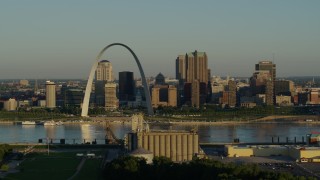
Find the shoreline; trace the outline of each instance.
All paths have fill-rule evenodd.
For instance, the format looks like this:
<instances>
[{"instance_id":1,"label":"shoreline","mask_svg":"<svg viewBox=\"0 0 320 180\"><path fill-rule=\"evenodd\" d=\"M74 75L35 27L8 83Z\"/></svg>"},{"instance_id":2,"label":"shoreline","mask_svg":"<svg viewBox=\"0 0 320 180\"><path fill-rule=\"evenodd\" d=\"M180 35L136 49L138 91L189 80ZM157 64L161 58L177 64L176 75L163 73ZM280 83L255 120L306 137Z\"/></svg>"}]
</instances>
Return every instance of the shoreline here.
<instances>
[{"instance_id":1,"label":"shoreline","mask_svg":"<svg viewBox=\"0 0 320 180\"><path fill-rule=\"evenodd\" d=\"M251 120L242 120L236 121L232 120L228 121L207 121L194 119L192 120L169 120L161 117L150 120L146 120L147 123L154 124L162 124L185 125L230 125L237 124L260 123L291 123L320 124L320 115L295 115L289 116L271 115L262 118ZM118 124L122 123L122 124L126 123L126 124L131 122L131 117L90 117L83 119L80 116L78 120L74 119L76 118L70 119L65 119L61 118L52 120L57 121L61 121L66 124L77 124L103 123L110 122L108 123L114 124L112 123ZM23 122L21 121L13 121L8 120L0 119L0 124L13 124L16 122ZM49 120L34 120L37 121L51 121ZM309 119L311 121L305 121Z\"/></svg>"}]
</instances>

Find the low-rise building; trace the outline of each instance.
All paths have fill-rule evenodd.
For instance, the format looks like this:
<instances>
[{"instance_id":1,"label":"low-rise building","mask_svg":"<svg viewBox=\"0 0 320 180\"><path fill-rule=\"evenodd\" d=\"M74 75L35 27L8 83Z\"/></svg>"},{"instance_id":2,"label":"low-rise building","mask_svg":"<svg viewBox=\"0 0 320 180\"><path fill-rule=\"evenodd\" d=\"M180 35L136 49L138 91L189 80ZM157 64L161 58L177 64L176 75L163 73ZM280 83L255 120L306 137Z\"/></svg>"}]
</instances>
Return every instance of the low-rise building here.
<instances>
[{"instance_id":1,"label":"low-rise building","mask_svg":"<svg viewBox=\"0 0 320 180\"><path fill-rule=\"evenodd\" d=\"M290 146L274 145L264 146L238 146L229 145L225 146L225 152L228 158L229 157L247 157L258 156L262 157L271 156L288 156L300 162L320 162L320 147L312 147Z\"/></svg>"},{"instance_id":2,"label":"low-rise building","mask_svg":"<svg viewBox=\"0 0 320 180\"><path fill-rule=\"evenodd\" d=\"M7 111L15 111L17 109L18 105L17 101L14 99L10 98L10 99L4 102L4 109Z\"/></svg>"},{"instance_id":3,"label":"low-rise building","mask_svg":"<svg viewBox=\"0 0 320 180\"><path fill-rule=\"evenodd\" d=\"M284 96L280 95L282 96L276 96L276 105L281 106L293 106L293 103L291 101L291 96Z\"/></svg>"}]
</instances>

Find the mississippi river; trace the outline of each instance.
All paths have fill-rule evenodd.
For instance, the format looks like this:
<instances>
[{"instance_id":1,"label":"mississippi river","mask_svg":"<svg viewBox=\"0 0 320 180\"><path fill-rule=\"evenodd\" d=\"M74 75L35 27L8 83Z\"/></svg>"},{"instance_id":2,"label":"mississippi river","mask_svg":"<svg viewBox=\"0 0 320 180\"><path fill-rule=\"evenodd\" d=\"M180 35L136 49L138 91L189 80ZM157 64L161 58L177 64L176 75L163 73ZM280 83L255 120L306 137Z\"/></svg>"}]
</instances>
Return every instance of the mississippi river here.
<instances>
[{"instance_id":1,"label":"mississippi river","mask_svg":"<svg viewBox=\"0 0 320 180\"><path fill-rule=\"evenodd\" d=\"M183 124L185 125L154 124L150 124L150 129L161 130L189 130L194 129L198 131L200 140L200 143L216 143L220 142L224 143L231 142L236 138L240 138L240 142L246 142L250 143L257 142L271 142L274 136L274 141L278 141L278 136L281 143L287 140L293 142L295 138L300 142L302 141L302 136L306 141L306 134L313 132L320 132L320 124L302 123L289 123L269 122L267 123L254 123L230 125L191 125ZM41 138L44 143L48 139L54 143L59 143L61 139L65 139L66 144L78 144L91 142L95 140L99 144L103 144L105 141L106 129L105 124L93 123L76 123L72 124L66 124L59 126L27 125L0 124L0 143L37 143ZM130 132L132 126L128 123L123 124L121 123L113 123L110 125L114 134L119 138L123 138L126 133Z\"/></svg>"}]
</instances>

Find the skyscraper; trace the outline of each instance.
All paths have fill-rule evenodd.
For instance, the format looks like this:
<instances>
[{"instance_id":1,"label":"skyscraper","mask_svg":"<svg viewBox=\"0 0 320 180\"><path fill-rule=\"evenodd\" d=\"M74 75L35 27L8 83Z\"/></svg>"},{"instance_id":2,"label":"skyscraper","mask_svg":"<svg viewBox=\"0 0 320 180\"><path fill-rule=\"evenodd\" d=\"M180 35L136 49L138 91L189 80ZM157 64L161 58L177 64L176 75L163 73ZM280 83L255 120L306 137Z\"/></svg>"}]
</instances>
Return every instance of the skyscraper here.
<instances>
[{"instance_id":1,"label":"skyscraper","mask_svg":"<svg viewBox=\"0 0 320 180\"><path fill-rule=\"evenodd\" d=\"M105 106L105 84L108 82L112 82L114 81L113 70L111 62L107 60L101 60L98 64L95 76L96 76L95 87L95 104L98 106Z\"/></svg>"},{"instance_id":2,"label":"skyscraper","mask_svg":"<svg viewBox=\"0 0 320 180\"><path fill-rule=\"evenodd\" d=\"M200 84L199 80L196 80L196 79L192 82L191 87L191 106L194 107L199 108L200 106Z\"/></svg>"},{"instance_id":3,"label":"skyscraper","mask_svg":"<svg viewBox=\"0 0 320 180\"><path fill-rule=\"evenodd\" d=\"M196 52L187 53L186 56L186 81L192 83L194 80L198 80L199 82L203 82L207 84L208 80L208 63L207 56L205 52L201 52L195 51Z\"/></svg>"},{"instance_id":4,"label":"skyscraper","mask_svg":"<svg viewBox=\"0 0 320 180\"><path fill-rule=\"evenodd\" d=\"M196 107L199 108L201 103L202 104L206 102L202 100L204 96L206 96L208 79L208 63L207 56L205 52L201 52L195 51L194 52L188 53L186 55L186 82L191 83L192 83L191 98L191 105ZM204 94L200 92L204 92L206 94Z\"/></svg>"},{"instance_id":5,"label":"skyscraper","mask_svg":"<svg viewBox=\"0 0 320 180\"><path fill-rule=\"evenodd\" d=\"M228 85L228 105L231 107L235 107L237 102L236 99L237 101L236 91L237 93L237 85L235 81L229 80Z\"/></svg>"},{"instance_id":6,"label":"skyscraper","mask_svg":"<svg viewBox=\"0 0 320 180\"><path fill-rule=\"evenodd\" d=\"M186 79L186 65L185 56L183 55L179 55L176 60L176 79L180 80L179 81L179 85L183 87L183 85Z\"/></svg>"},{"instance_id":7,"label":"skyscraper","mask_svg":"<svg viewBox=\"0 0 320 180\"><path fill-rule=\"evenodd\" d=\"M265 60L266 61L261 61L257 64L255 66L255 70L258 71L269 71L271 77L271 81L266 84L266 104L269 105L273 105L273 104L275 101L275 88L274 88L276 77L276 64L274 64L272 63L274 62ZM270 89L272 89L272 92L270 92Z\"/></svg>"},{"instance_id":8,"label":"skyscraper","mask_svg":"<svg viewBox=\"0 0 320 180\"><path fill-rule=\"evenodd\" d=\"M108 110L114 110L118 108L119 106L119 101L116 95L116 85L117 84L113 83L110 82L105 84L105 109Z\"/></svg>"},{"instance_id":9,"label":"skyscraper","mask_svg":"<svg viewBox=\"0 0 320 180\"><path fill-rule=\"evenodd\" d=\"M260 61L259 63L255 65L255 70L258 71L265 70L269 71L269 72L271 76L271 80L274 82L276 78L276 64L274 64L270 61Z\"/></svg>"},{"instance_id":10,"label":"skyscraper","mask_svg":"<svg viewBox=\"0 0 320 180\"><path fill-rule=\"evenodd\" d=\"M46 81L46 107L49 108L55 108L56 106L56 90L55 83L50 81Z\"/></svg>"},{"instance_id":11,"label":"skyscraper","mask_svg":"<svg viewBox=\"0 0 320 180\"><path fill-rule=\"evenodd\" d=\"M185 100L179 99L179 102L183 102L188 104L192 106L198 107L202 104L206 102L208 94L207 87L211 72L208 68L208 61L206 53L202 52L194 51L194 52L186 53L185 57L184 55L179 55L176 60L176 77L179 81L180 88L179 89L179 95L180 93L182 98L183 96Z\"/></svg>"},{"instance_id":12,"label":"skyscraper","mask_svg":"<svg viewBox=\"0 0 320 180\"><path fill-rule=\"evenodd\" d=\"M266 105L270 105L270 106L274 105L275 101L273 100L275 99L274 96L275 98L274 93L274 82L271 80L267 80L266 83L265 89L266 101Z\"/></svg>"},{"instance_id":13,"label":"skyscraper","mask_svg":"<svg viewBox=\"0 0 320 180\"><path fill-rule=\"evenodd\" d=\"M252 94L255 96L257 94L265 94L266 90L266 81L269 80L269 81L271 80L271 76L269 71L265 70L261 70L253 73L252 77L250 79L250 86L252 90Z\"/></svg>"},{"instance_id":14,"label":"skyscraper","mask_svg":"<svg viewBox=\"0 0 320 180\"><path fill-rule=\"evenodd\" d=\"M122 101L134 101L135 99L135 93L134 95L135 89L135 84L134 79L133 72L125 71L121 72L119 72L119 100Z\"/></svg>"},{"instance_id":15,"label":"skyscraper","mask_svg":"<svg viewBox=\"0 0 320 180\"><path fill-rule=\"evenodd\" d=\"M96 71L96 80L99 81L103 81L112 82L114 81L113 70L111 62L107 60L101 60L98 64Z\"/></svg>"}]
</instances>

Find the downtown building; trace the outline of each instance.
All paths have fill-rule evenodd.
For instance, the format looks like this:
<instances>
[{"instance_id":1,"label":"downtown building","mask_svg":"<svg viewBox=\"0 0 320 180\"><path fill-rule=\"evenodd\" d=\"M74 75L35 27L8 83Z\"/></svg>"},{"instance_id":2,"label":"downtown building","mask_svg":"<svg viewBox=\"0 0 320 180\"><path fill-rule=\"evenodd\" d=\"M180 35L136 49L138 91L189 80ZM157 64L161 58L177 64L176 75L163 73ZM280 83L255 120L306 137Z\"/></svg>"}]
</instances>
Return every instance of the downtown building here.
<instances>
[{"instance_id":1,"label":"downtown building","mask_svg":"<svg viewBox=\"0 0 320 180\"><path fill-rule=\"evenodd\" d=\"M45 88L46 86L46 107L49 108L55 108L56 106L56 85L55 83L50 81L46 81Z\"/></svg>"},{"instance_id":2,"label":"downtown building","mask_svg":"<svg viewBox=\"0 0 320 180\"><path fill-rule=\"evenodd\" d=\"M268 79L265 86L266 102L267 105L274 105L275 103L275 89L276 71L276 64L272 64L274 63L271 61L263 60L265 61L260 61L259 63L255 65L255 69L257 72L262 71L268 71L270 75L270 79Z\"/></svg>"},{"instance_id":3,"label":"downtown building","mask_svg":"<svg viewBox=\"0 0 320 180\"><path fill-rule=\"evenodd\" d=\"M160 72L156 77L155 83L151 90L152 106L156 108L160 106L167 106L176 107L177 105L177 88L173 85L169 85L165 83L165 78Z\"/></svg>"},{"instance_id":4,"label":"downtown building","mask_svg":"<svg viewBox=\"0 0 320 180\"><path fill-rule=\"evenodd\" d=\"M121 71L123 72L119 72L119 100L121 105L128 105L126 104L130 101L135 101L135 85L134 76L133 72L127 71Z\"/></svg>"},{"instance_id":5,"label":"downtown building","mask_svg":"<svg viewBox=\"0 0 320 180\"><path fill-rule=\"evenodd\" d=\"M222 96L220 101L220 105L221 103L224 108L227 104L227 106L232 108L236 106L237 102L237 86L235 81L231 80L230 81L229 79L228 84L226 89L227 90L222 92Z\"/></svg>"},{"instance_id":6,"label":"downtown building","mask_svg":"<svg viewBox=\"0 0 320 180\"><path fill-rule=\"evenodd\" d=\"M116 83L112 82L109 82L105 84L105 109L108 110L114 110L118 109L119 105L119 101L117 97L117 87Z\"/></svg>"},{"instance_id":7,"label":"downtown building","mask_svg":"<svg viewBox=\"0 0 320 180\"><path fill-rule=\"evenodd\" d=\"M255 71L250 79L250 85L251 91L253 96L255 96L257 100L256 101L257 104L274 105L276 101L275 90L276 67L276 65L274 64L270 61L260 61L259 63L255 65Z\"/></svg>"},{"instance_id":8,"label":"downtown building","mask_svg":"<svg viewBox=\"0 0 320 180\"><path fill-rule=\"evenodd\" d=\"M114 81L113 70L111 62L107 60L101 60L98 64L95 75L95 102L96 106L100 107L104 107L105 105L105 86L107 82L112 82Z\"/></svg>"},{"instance_id":9,"label":"downtown building","mask_svg":"<svg viewBox=\"0 0 320 180\"><path fill-rule=\"evenodd\" d=\"M73 87L68 87L68 86L64 84L61 88L61 96L64 108L65 107L82 107L83 97L84 99L84 93L82 89Z\"/></svg>"},{"instance_id":10,"label":"downtown building","mask_svg":"<svg viewBox=\"0 0 320 180\"><path fill-rule=\"evenodd\" d=\"M179 81L181 87L183 86L183 92L179 91L179 96L183 96L182 104L187 104L198 108L206 102L207 96L207 87L210 75L210 71L208 68L208 59L206 53L202 52L195 51L186 54L185 56L179 55L176 60L176 77Z\"/></svg>"}]
</instances>

